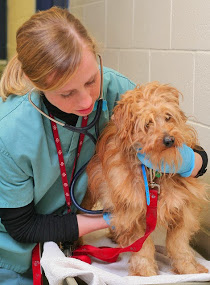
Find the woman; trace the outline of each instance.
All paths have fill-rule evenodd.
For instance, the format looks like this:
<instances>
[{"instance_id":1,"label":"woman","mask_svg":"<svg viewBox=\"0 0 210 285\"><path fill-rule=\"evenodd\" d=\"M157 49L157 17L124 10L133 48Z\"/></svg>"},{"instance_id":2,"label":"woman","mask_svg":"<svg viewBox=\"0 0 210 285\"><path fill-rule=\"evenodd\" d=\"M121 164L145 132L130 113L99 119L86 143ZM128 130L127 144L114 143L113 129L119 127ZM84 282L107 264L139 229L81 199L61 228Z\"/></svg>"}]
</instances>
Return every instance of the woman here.
<instances>
[{"instance_id":1,"label":"woman","mask_svg":"<svg viewBox=\"0 0 210 285\"><path fill-rule=\"evenodd\" d=\"M58 124L51 125L50 120L43 116L33 107L28 98L28 93L32 93L31 98L32 102L45 113L50 114L57 120L77 127L81 126L82 118L88 116L88 122L92 121L96 112L94 106L99 96L101 83L100 71L97 61L97 51L95 43L80 22L66 10L54 7L49 10L36 13L20 27L17 33L17 54L9 63L1 79L0 128L0 214L1 219L0 230L0 284L16 284L21 279L22 284L32 284L31 263L32 250L37 242L53 241L57 242L76 241L78 237L90 232L108 227L102 215L91 216L83 214L76 214L76 209L72 206L66 205L72 210L63 212L65 197L63 189L65 182L60 178L67 176L67 181L70 181L76 154L78 148L79 134L63 128ZM107 103L104 107L100 117L99 126L101 130L109 120L114 106L124 92L135 87L134 83L120 74L108 68L104 68L103 77L103 96ZM183 163L184 172L189 171L188 175L196 175L202 165L202 157L188 148L186 152L188 156L186 167ZM76 171L91 158L94 152L94 145L89 137L85 136L82 146L80 154L76 164ZM76 185L75 193L77 201L81 203L86 192L87 180L84 172ZM59 168L65 163L66 173ZM57 141L61 143L60 149L56 151ZM63 154L64 161L60 161L59 153ZM53 129L59 130L57 136ZM28 92L34 87L34 92Z\"/></svg>"}]
</instances>

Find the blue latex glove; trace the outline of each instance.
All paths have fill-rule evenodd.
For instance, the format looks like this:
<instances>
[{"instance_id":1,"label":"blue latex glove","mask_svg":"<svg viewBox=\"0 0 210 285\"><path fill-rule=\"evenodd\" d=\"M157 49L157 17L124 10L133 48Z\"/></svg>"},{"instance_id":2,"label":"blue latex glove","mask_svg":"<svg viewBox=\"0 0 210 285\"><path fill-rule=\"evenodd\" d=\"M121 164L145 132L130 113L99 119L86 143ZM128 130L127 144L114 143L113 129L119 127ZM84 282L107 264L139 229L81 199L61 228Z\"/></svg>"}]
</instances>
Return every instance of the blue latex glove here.
<instances>
[{"instance_id":1,"label":"blue latex glove","mask_svg":"<svg viewBox=\"0 0 210 285\"><path fill-rule=\"evenodd\" d=\"M112 218L111 213L107 212L104 212L103 214L103 218L108 225L110 226L110 222L111 218ZM111 227L113 231L115 228L114 226Z\"/></svg>"},{"instance_id":2,"label":"blue latex glove","mask_svg":"<svg viewBox=\"0 0 210 285\"><path fill-rule=\"evenodd\" d=\"M107 212L104 212L103 214L103 218L108 225L110 225L111 214Z\"/></svg>"},{"instance_id":3,"label":"blue latex glove","mask_svg":"<svg viewBox=\"0 0 210 285\"><path fill-rule=\"evenodd\" d=\"M164 169L164 163L161 164L161 169L155 169L156 170L160 172L171 173L177 173L181 175L183 177L189 177L191 174L194 168L195 164L195 156L194 152L191 148L184 144L180 147L178 149L182 158L181 166L180 164L177 171L176 172L175 167L171 166L170 166L166 163ZM143 164L149 168L150 168L154 169L153 165L152 164L145 154L137 153L137 156L138 158L142 163Z\"/></svg>"}]
</instances>

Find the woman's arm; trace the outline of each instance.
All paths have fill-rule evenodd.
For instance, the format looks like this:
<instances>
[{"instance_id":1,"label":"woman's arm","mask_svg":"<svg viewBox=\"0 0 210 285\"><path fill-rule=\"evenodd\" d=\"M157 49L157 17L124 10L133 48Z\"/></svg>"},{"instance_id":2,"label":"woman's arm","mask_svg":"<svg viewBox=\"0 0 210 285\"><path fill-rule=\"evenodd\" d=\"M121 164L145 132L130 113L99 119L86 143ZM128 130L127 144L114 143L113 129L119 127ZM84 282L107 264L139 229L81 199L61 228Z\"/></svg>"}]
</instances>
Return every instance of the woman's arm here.
<instances>
[{"instance_id":1,"label":"woman's arm","mask_svg":"<svg viewBox=\"0 0 210 285\"><path fill-rule=\"evenodd\" d=\"M194 151L195 159L195 165L193 170L191 174L192 177L198 177L203 175L207 170L208 160L208 156L204 149L200 146L196 146L193 150Z\"/></svg>"},{"instance_id":2,"label":"woman's arm","mask_svg":"<svg viewBox=\"0 0 210 285\"><path fill-rule=\"evenodd\" d=\"M80 237L91 232L102 229L108 228L109 226L104 219L102 215L94 215L82 214L78 214L77 217L79 232L79 237Z\"/></svg>"},{"instance_id":3,"label":"woman's arm","mask_svg":"<svg viewBox=\"0 0 210 285\"><path fill-rule=\"evenodd\" d=\"M194 152L195 156L195 165L193 170L190 176L193 177L197 176L198 173L202 167L203 162L202 158L198 153Z\"/></svg>"},{"instance_id":4,"label":"woman's arm","mask_svg":"<svg viewBox=\"0 0 210 285\"><path fill-rule=\"evenodd\" d=\"M44 242L48 241L63 242L67 241L72 242L76 241L80 237L88 233L98 230L103 229L108 227L107 223L104 220L102 215L97 215L77 214L70 213L62 215L50 214L46 215L36 214L33 200L31 203L23 207L19 208L1 208L0 211L1 222L5 227L7 231L16 241L24 243Z\"/></svg>"},{"instance_id":5,"label":"woman's arm","mask_svg":"<svg viewBox=\"0 0 210 285\"><path fill-rule=\"evenodd\" d=\"M11 237L17 241L23 243L31 243L51 241L58 242L63 242L68 241L73 242L78 239L78 227L76 214L70 213L62 215L52 214L44 215L36 213L34 205L34 200L31 203L23 207L17 208L0 208L0 212L1 222L4 226Z\"/></svg>"}]
</instances>

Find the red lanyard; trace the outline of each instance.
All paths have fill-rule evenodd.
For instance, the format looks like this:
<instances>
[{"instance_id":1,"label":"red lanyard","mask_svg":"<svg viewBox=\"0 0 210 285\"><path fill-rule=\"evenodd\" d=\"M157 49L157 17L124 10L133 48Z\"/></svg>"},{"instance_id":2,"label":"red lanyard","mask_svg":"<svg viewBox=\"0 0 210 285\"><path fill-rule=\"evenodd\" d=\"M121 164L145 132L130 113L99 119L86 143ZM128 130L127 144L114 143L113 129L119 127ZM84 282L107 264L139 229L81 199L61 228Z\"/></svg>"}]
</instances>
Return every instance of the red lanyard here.
<instances>
[{"instance_id":1,"label":"red lanyard","mask_svg":"<svg viewBox=\"0 0 210 285\"><path fill-rule=\"evenodd\" d=\"M68 212L70 212L71 202L69 191L69 187L67 177L66 169L62 150L59 136L57 126L55 122L51 121L51 125L58 156L62 181L64 191L66 202L68 208ZM43 285L42 276L40 261L40 246L38 243L34 248L32 252L32 262L33 280L33 284L36 285ZM74 162L73 168L70 181L70 185L73 178L76 166L77 161L79 157L83 143L85 135L84 134L80 134L78 145L77 152ZM83 127L87 126L88 117L86 116L82 118L82 122L81 127ZM51 114L49 115L53 118Z\"/></svg>"},{"instance_id":2,"label":"red lanyard","mask_svg":"<svg viewBox=\"0 0 210 285\"><path fill-rule=\"evenodd\" d=\"M40 262L40 245L38 242L34 248L32 252L32 263L33 279L33 285L42 285L43 283L42 276L42 272Z\"/></svg>"},{"instance_id":3,"label":"red lanyard","mask_svg":"<svg viewBox=\"0 0 210 285\"><path fill-rule=\"evenodd\" d=\"M72 211L71 210L70 208L71 204L71 201L69 193L69 187L65 165L63 154L62 150L59 136L57 126L55 122L51 121L51 125L53 133L55 143L57 151L59 161L61 177L65 196L66 202L68 208L68 212ZM85 135L84 134L80 134L78 145L77 152L74 162L73 168L70 180L70 184L71 184L75 171L77 161L79 157L83 143ZM88 117L86 116L82 118L82 122L81 127L83 127L87 126ZM50 117L53 118L53 117L50 113Z\"/></svg>"}]
</instances>

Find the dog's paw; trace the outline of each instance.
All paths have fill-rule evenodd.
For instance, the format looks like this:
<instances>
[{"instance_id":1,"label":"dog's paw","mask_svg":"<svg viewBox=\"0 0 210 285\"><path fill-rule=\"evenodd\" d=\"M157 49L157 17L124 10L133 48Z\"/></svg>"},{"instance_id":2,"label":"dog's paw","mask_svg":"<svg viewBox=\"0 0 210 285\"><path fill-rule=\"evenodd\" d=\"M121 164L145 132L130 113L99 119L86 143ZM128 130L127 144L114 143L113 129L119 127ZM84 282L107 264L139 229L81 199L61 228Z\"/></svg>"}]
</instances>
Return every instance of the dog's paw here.
<instances>
[{"instance_id":1,"label":"dog's paw","mask_svg":"<svg viewBox=\"0 0 210 285\"><path fill-rule=\"evenodd\" d=\"M197 272L200 273L208 273L209 271L206 267L198 263L196 267L197 267Z\"/></svg>"},{"instance_id":2,"label":"dog's paw","mask_svg":"<svg viewBox=\"0 0 210 285\"><path fill-rule=\"evenodd\" d=\"M174 268L174 272L177 274L194 274L203 273L207 273L209 272L207 268L200 264L195 261L193 262L189 262L183 261L185 262L180 262L175 265Z\"/></svg>"},{"instance_id":3,"label":"dog's paw","mask_svg":"<svg viewBox=\"0 0 210 285\"><path fill-rule=\"evenodd\" d=\"M140 258L137 263L133 263L133 262L131 259L130 266L130 270L129 275L136 276L145 276L145 277L157 275L158 269L156 262L153 260L148 260L145 258Z\"/></svg>"},{"instance_id":4,"label":"dog's paw","mask_svg":"<svg viewBox=\"0 0 210 285\"><path fill-rule=\"evenodd\" d=\"M110 228L106 235L107 239L108 237L112 242L113 243L117 244L116 238L112 230Z\"/></svg>"},{"instance_id":5,"label":"dog's paw","mask_svg":"<svg viewBox=\"0 0 210 285\"><path fill-rule=\"evenodd\" d=\"M154 269L150 270L142 270L142 269L138 271L131 271L129 275L134 276L142 276L146 277L153 276L157 275L157 273Z\"/></svg>"}]
</instances>

